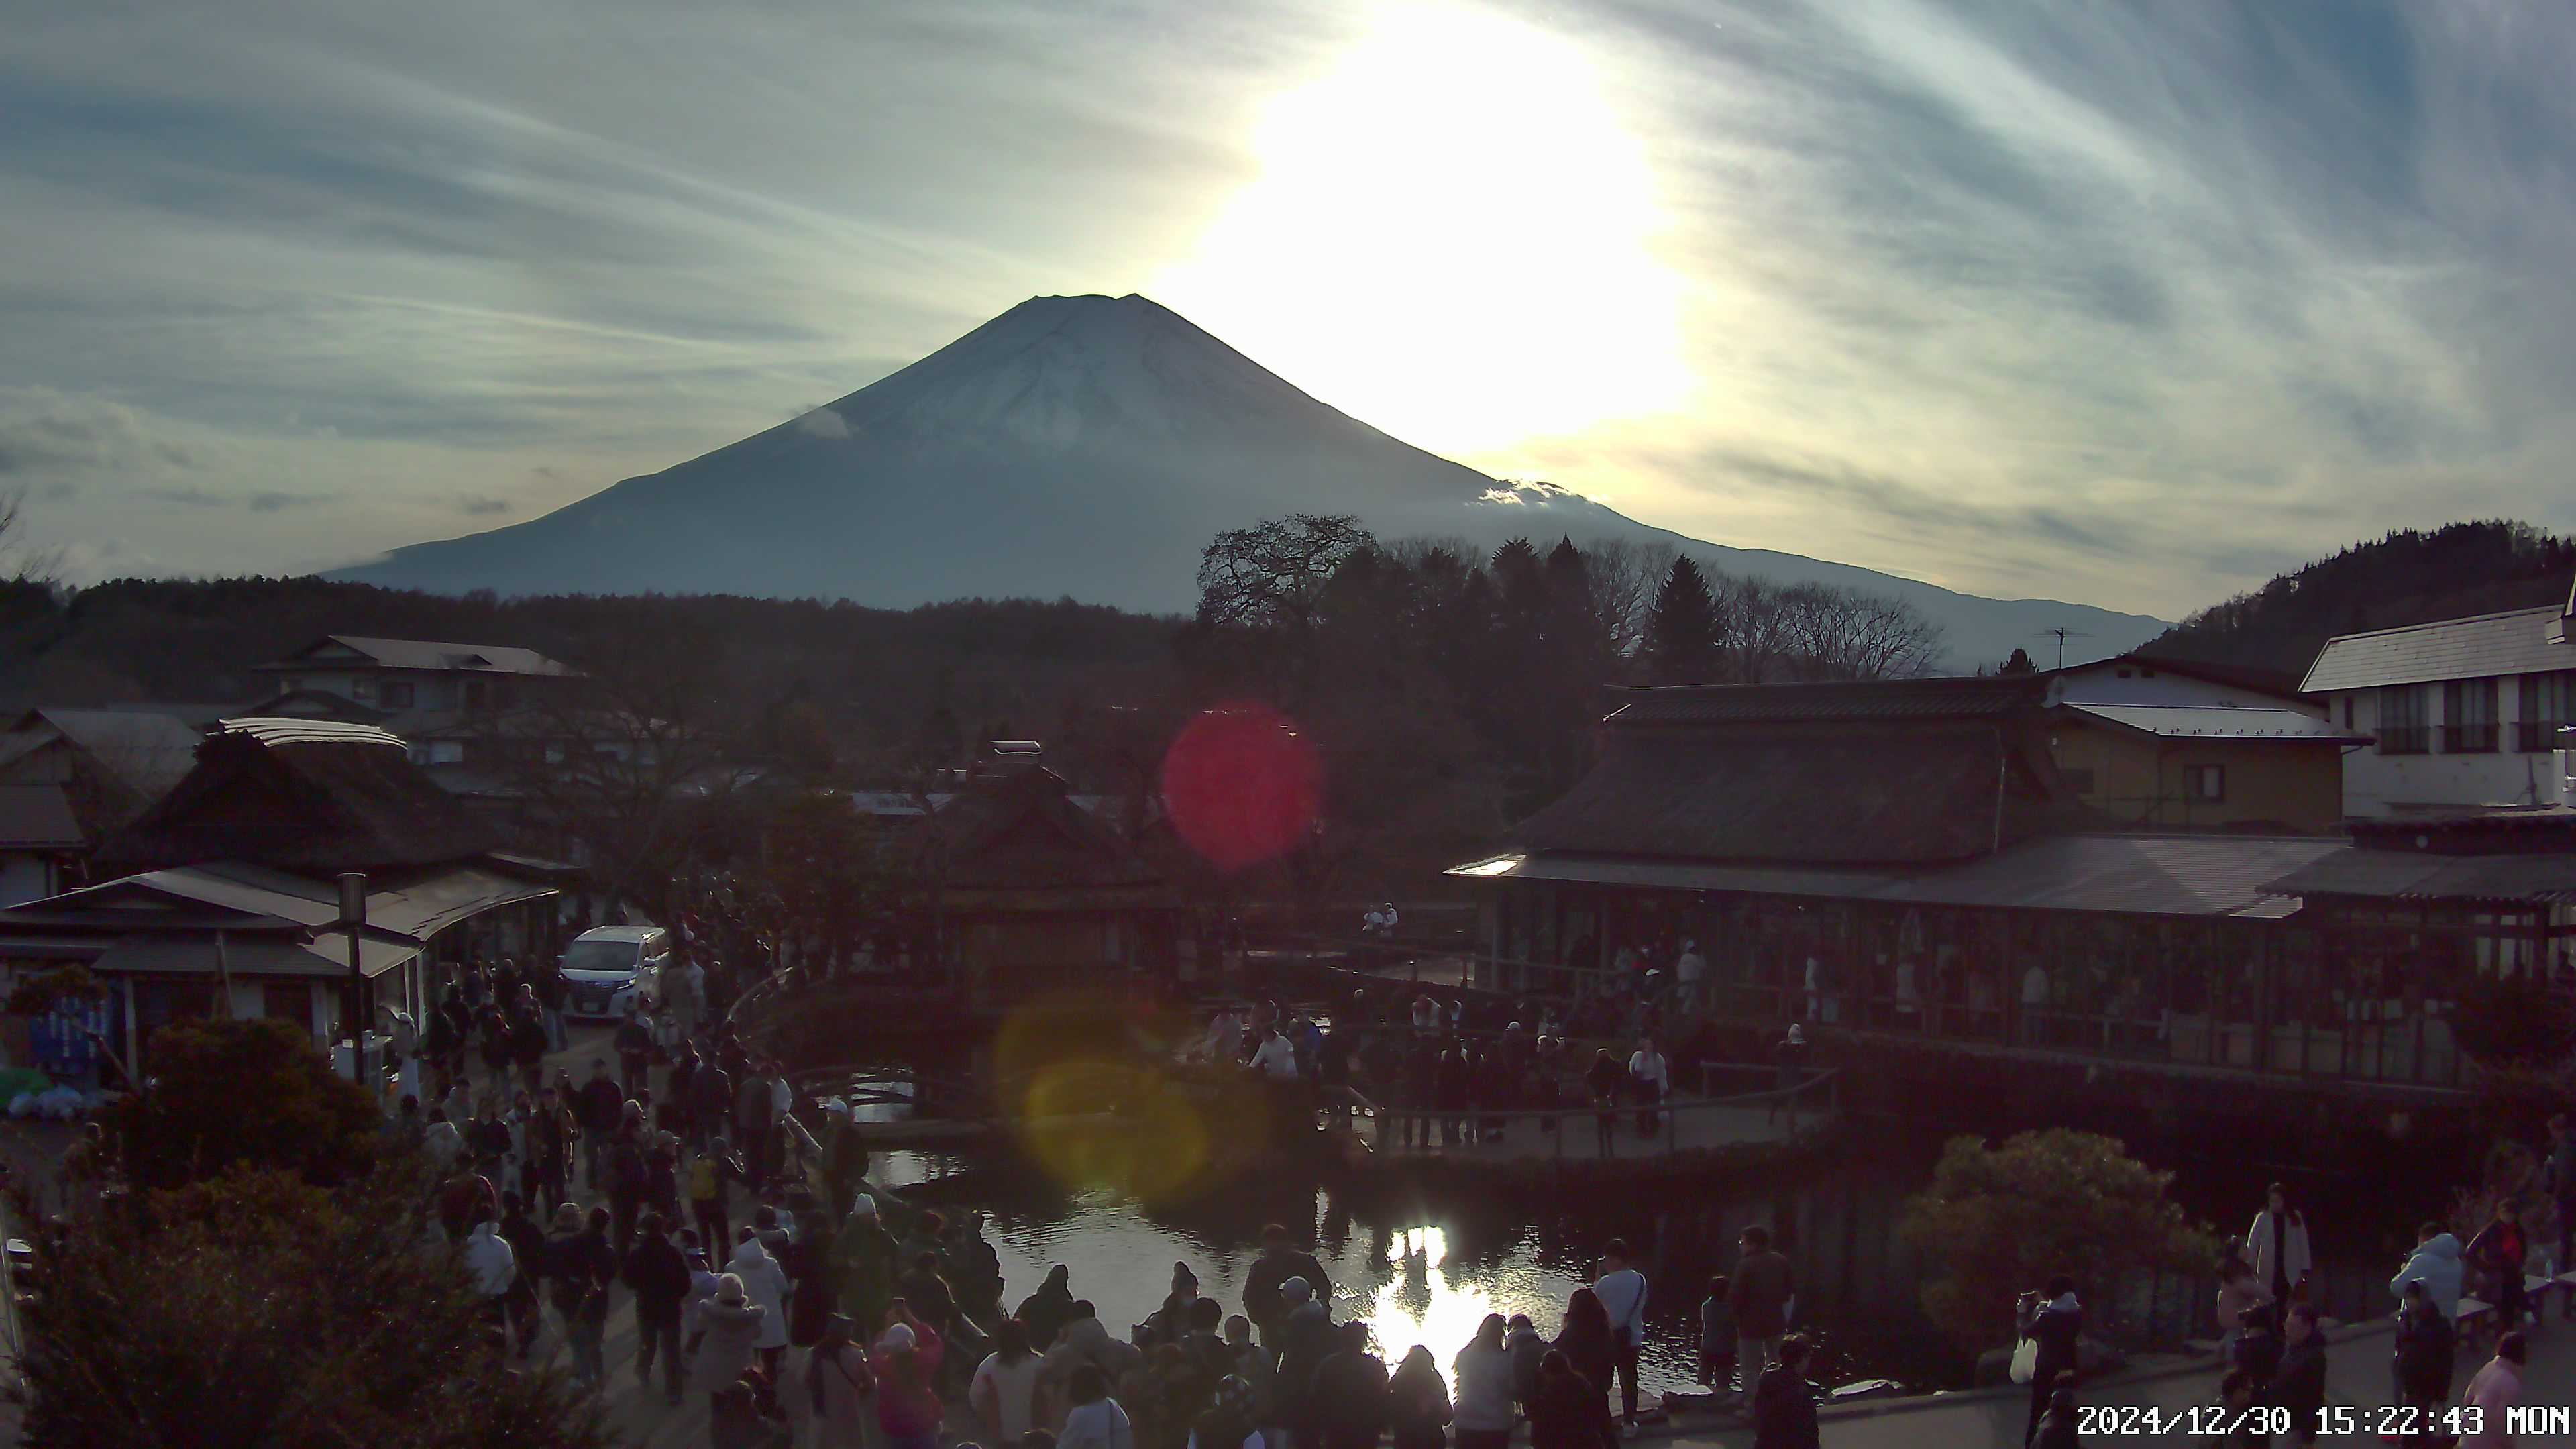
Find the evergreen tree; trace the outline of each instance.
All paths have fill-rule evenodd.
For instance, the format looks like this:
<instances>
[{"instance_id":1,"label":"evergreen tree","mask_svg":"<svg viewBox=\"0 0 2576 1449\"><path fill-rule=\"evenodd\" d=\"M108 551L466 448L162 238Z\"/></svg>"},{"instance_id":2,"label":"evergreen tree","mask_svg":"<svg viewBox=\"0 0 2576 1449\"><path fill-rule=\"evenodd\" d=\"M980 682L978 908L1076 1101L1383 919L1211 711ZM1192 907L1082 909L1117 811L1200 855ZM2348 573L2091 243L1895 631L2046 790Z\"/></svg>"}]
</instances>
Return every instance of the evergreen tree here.
<instances>
[{"instance_id":1,"label":"evergreen tree","mask_svg":"<svg viewBox=\"0 0 2576 1449\"><path fill-rule=\"evenodd\" d=\"M1693 561L1686 557L1677 560L1658 592L1645 634L1644 651L1650 682L1661 685L1715 682L1718 657L1718 623L1715 604L1705 578Z\"/></svg>"},{"instance_id":2,"label":"evergreen tree","mask_svg":"<svg viewBox=\"0 0 2576 1449\"><path fill-rule=\"evenodd\" d=\"M2007 676L2028 675L2036 672L2036 665L2024 648L2016 647L2008 658L1997 671L1998 675Z\"/></svg>"}]
</instances>

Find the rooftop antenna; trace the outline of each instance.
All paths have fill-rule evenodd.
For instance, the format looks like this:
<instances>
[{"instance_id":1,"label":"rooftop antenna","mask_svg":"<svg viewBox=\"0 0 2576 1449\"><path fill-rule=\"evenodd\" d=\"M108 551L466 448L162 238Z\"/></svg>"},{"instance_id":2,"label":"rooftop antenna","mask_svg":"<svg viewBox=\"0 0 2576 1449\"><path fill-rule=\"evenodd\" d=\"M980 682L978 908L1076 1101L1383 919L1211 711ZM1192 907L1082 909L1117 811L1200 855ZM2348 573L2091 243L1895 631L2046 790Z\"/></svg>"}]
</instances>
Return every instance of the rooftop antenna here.
<instances>
[{"instance_id":1,"label":"rooftop antenna","mask_svg":"<svg viewBox=\"0 0 2576 1449\"><path fill-rule=\"evenodd\" d=\"M2035 634L2034 638L2044 635L2053 635L2057 642L2058 651L2057 668L2062 670L2065 666L2065 652L2066 642L2070 637L2079 638L2089 638L2094 636L2084 631L2076 631L2064 626L2057 626L2044 629Z\"/></svg>"}]
</instances>

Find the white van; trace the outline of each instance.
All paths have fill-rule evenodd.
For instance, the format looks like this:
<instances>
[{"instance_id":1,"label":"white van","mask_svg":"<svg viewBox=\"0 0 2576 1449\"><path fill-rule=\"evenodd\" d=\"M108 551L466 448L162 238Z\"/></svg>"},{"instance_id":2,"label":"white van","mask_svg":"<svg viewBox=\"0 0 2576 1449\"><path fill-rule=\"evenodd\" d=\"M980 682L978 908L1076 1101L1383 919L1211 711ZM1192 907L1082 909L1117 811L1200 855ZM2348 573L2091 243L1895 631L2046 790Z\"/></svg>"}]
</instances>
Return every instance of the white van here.
<instances>
[{"instance_id":1,"label":"white van","mask_svg":"<svg viewBox=\"0 0 2576 1449\"><path fill-rule=\"evenodd\" d=\"M669 963L672 949L669 932L655 926L614 926L587 930L567 947L560 964L569 986L564 1014L568 1018L623 1019L629 1007L659 994L662 972Z\"/></svg>"}]
</instances>

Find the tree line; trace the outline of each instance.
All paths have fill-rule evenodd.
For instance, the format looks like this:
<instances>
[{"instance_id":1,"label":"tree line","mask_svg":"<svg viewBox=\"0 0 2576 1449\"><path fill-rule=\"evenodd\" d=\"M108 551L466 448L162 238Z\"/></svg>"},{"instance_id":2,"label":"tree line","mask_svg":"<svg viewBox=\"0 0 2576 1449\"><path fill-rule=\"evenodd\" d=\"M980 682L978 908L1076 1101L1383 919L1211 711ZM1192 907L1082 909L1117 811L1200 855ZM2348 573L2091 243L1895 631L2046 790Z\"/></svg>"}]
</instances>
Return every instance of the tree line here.
<instances>
[{"instance_id":1,"label":"tree line","mask_svg":"<svg viewBox=\"0 0 2576 1449\"><path fill-rule=\"evenodd\" d=\"M1378 540L1349 516L1295 515L1220 534L1203 552L1199 607L1177 644L1196 701L1251 695L1279 706L1313 735L1326 760L1327 814L1314 867L1327 877L1402 870L1488 846L1505 825L1561 794L1590 764L1589 738L1608 687L1881 678L1927 673L1939 653L1940 632L1904 603L1836 589L1713 575L1669 547L1623 540L1559 541L1545 550L1519 537L1488 553L1453 539Z\"/></svg>"}]
</instances>

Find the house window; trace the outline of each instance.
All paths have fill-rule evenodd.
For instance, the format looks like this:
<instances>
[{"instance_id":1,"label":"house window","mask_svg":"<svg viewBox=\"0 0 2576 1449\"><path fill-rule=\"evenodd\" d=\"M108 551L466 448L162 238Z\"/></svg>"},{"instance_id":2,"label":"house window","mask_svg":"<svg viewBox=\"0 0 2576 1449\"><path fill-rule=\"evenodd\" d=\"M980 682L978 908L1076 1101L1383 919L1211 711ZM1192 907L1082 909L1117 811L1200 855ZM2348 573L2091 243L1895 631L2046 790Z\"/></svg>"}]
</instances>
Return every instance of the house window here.
<instances>
[{"instance_id":1,"label":"house window","mask_svg":"<svg viewBox=\"0 0 2576 1449\"><path fill-rule=\"evenodd\" d=\"M2422 754L2428 752L2427 688L2422 685L2382 686L2377 692L2377 750L2382 755Z\"/></svg>"},{"instance_id":2,"label":"house window","mask_svg":"<svg viewBox=\"0 0 2576 1449\"><path fill-rule=\"evenodd\" d=\"M2186 773L2190 796L2194 801L2208 803L2223 802L2226 798L2226 768L2222 765L2198 765L2186 767Z\"/></svg>"},{"instance_id":3,"label":"house window","mask_svg":"<svg viewBox=\"0 0 2576 1449\"><path fill-rule=\"evenodd\" d=\"M2062 769L2061 774L2069 790L2079 796L2092 796L2096 788L2095 772L2091 767Z\"/></svg>"},{"instance_id":4,"label":"house window","mask_svg":"<svg viewBox=\"0 0 2576 1449\"><path fill-rule=\"evenodd\" d=\"M424 762L431 765L463 763L465 753L463 740L441 739L426 742L426 757Z\"/></svg>"},{"instance_id":5,"label":"house window","mask_svg":"<svg viewBox=\"0 0 2576 1449\"><path fill-rule=\"evenodd\" d=\"M380 686L379 702L385 709L400 710L413 708L415 699L415 685L407 681L386 681Z\"/></svg>"},{"instance_id":6,"label":"house window","mask_svg":"<svg viewBox=\"0 0 2576 1449\"><path fill-rule=\"evenodd\" d=\"M2576 720L2576 670L2523 675L2520 684L2521 706L2517 731L2517 750L2526 753L2547 752L2557 747L2558 729Z\"/></svg>"},{"instance_id":7,"label":"house window","mask_svg":"<svg viewBox=\"0 0 2576 1449\"><path fill-rule=\"evenodd\" d=\"M487 707L488 697L486 682L481 680L469 680L464 683L464 707L468 709L479 709Z\"/></svg>"},{"instance_id":8,"label":"house window","mask_svg":"<svg viewBox=\"0 0 2576 1449\"><path fill-rule=\"evenodd\" d=\"M2498 681L2493 678L2448 681L2443 687L2444 703L2443 752L2448 753L2494 753L2498 747Z\"/></svg>"},{"instance_id":9,"label":"house window","mask_svg":"<svg viewBox=\"0 0 2576 1449\"><path fill-rule=\"evenodd\" d=\"M374 692L375 682L371 677L364 675L352 676L349 687L349 697L356 700L365 700L371 698Z\"/></svg>"}]
</instances>

